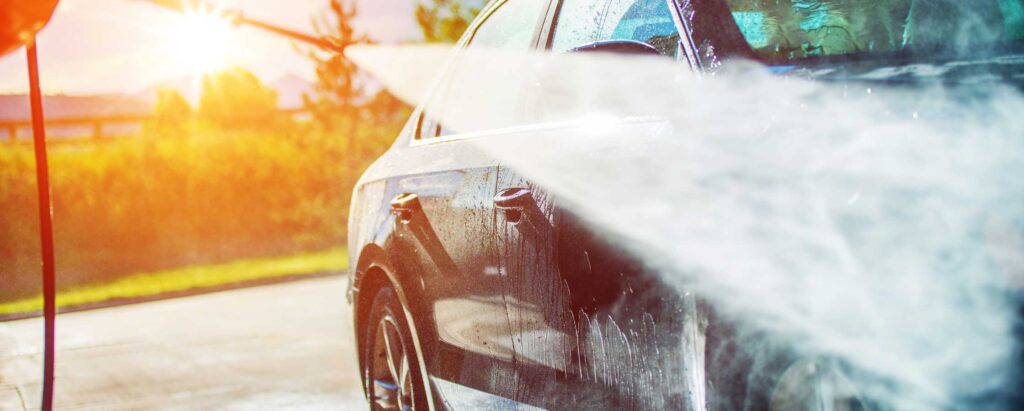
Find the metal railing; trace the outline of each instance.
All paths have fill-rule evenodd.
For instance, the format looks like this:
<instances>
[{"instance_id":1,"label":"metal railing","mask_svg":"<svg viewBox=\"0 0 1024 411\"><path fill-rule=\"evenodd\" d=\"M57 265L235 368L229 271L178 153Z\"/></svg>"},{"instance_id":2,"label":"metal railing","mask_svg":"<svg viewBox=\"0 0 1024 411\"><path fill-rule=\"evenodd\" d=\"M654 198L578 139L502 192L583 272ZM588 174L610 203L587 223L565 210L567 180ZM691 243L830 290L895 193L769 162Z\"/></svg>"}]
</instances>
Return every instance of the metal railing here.
<instances>
[{"instance_id":1,"label":"metal railing","mask_svg":"<svg viewBox=\"0 0 1024 411\"><path fill-rule=\"evenodd\" d=\"M136 124L144 122L153 116L146 114L144 115L123 115L101 116L79 117L55 118L46 118L45 123L46 128L57 127L92 127L92 132L91 137L96 140L104 138L104 125L113 124ZM11 143L17 142L19 135L18 133L20 129L30 129L32 125L32 119L24 119L22 120L0 120L0 130L6 131L7 141Z\"/></svg>"},{"instance_id":2,"label":"metal railing","mask_svg":"<svg viewBox=\"0 0 1024 411\"><path fill-rule=\"evenodd\" d=\"M124 125L141 124L153 118L151 114L129 114L127 115L90 116L55 118L47 118L44 123L47 129L56 128L91 127L90 140L99 140L113 137L117 137L133 133L121 133L114 135L104 133L106 125ZM0 131L7 135L3 141L10 143L27 142L31 140L19 140L19 130L25 129L30 130L32 126L32 119L20 119L18 120L0 120ZM292 116L293 118L308 114L309 110L302 108L294 108L290 109L280 109L279 112ZM56 141L83 141L83 138L62 138Z\"/></svg>"}]
</instances>

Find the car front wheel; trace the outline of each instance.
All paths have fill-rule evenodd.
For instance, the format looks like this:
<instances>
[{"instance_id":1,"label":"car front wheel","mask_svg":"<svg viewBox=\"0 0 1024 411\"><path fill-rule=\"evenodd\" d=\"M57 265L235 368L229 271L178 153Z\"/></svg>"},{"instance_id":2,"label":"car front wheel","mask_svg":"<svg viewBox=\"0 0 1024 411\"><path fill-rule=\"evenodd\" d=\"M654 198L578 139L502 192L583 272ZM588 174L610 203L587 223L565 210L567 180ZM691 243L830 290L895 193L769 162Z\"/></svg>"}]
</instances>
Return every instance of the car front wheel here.
<instances>
[{"instance_id":1,"label":"car front wheel","mask_svg":"<svg viewBox=\"0 0 1024 411\"><path fill-rule=\"evenodd\" d=\"M380 290L374 299L364 334L365 375L370 385L370 410L426 410L426 395L420 370L418 359L400 301L393 289L386 287Z\"/></svg>"}]
</instances>

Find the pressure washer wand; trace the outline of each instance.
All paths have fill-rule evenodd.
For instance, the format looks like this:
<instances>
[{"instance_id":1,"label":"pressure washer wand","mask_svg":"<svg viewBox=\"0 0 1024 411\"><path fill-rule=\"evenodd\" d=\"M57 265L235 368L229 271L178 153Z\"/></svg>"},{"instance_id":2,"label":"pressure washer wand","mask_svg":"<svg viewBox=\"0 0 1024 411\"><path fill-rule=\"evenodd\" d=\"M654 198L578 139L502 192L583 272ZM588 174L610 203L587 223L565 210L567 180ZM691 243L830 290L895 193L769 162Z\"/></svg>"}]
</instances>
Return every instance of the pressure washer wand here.
<instances>
[{"instance_id":1,"label":"pressure washer wand","mask_svg":"<svg viewBox=\"0 0 1024 411\"><path fill-rule=\"evenodd\" d=\"M262 30L269 33L312 45L327 51L344 52L341 47L321 37L287 28L267 22L246 17L240 10L220 10L218 13L237 26L246 25ZM201 0L143 0L152 4L182 13L197 9L217 10Z\"/></svg>"},{"instance_id":2,"label":"pressure washer wand","mask_svg":"<svg viewBox=\"0 0 1024 411\"><path fill-rule=\"evenodd\" d=\"M312 45L328 51L332 51L342 53L342 48L322 38L308 34L285 28L268 23L244 17L240 12L230 12L232 17L232 22L237 25L248 25L268 32Z\"/></svg>"}]
</instances>

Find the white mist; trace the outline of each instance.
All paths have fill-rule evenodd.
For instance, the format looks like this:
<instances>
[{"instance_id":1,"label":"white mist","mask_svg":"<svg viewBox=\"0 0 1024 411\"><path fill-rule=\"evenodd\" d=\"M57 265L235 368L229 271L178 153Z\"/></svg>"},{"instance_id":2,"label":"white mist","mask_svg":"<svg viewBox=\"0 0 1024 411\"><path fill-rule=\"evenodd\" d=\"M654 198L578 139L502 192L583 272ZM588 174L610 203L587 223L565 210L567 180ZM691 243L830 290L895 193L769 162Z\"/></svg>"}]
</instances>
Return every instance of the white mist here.
<instances>
[{"instance_id":1,"label":"white mist","mask_svg":"<svg viewBox=\"0 0 1024 411\"><path fill-rule=\"evenodd\" d=\"M981 83L969 89L940 87L884 87L857 82L827 83L773 75L752 63L732 62L716 75L698 76L668 59L587 55L558 55L481 52L459 55L459 71L443 80L459 86L439 99L424 74L443 66L451 52L440 48L371 48L352 49L350 57L386 84L394 94L420 105L452 129L467 133L529 124L534 133L476 138L481 147L531 179L663 274L669 284L697 289L702 297L745 325L783 339L804 355L837 358L857 370L851 377L864 395L888 408L914 410L964 407L959 401L984 394L1004 384L1012 352L1015 309L1005 298L1006 287L1022 285L1020 222L1024 220L1024 99L1012 87Z\"/></svg>"}]
</instances>

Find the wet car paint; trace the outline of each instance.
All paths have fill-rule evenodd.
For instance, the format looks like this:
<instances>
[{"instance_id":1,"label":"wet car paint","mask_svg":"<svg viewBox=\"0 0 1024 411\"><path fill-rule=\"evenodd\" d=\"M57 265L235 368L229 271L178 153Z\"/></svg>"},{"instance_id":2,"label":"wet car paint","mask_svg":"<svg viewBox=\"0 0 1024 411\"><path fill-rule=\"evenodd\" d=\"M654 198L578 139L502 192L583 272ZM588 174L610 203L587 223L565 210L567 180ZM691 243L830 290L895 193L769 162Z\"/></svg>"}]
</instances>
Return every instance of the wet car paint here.
<instances>
[{"instance_id":1,"label":"wet car paint","mask_svg":"<svg viewBox=\"0 0 1024 411\"><path fill-rule=\"evenodd\" d=\"M681 365L688 352L703 352L703 330L706 320L693 297L679 296L643 270L643 265L604 241L536 185L475 149L470 141L416 141L418 113L414 115L392 148L364 174L353 198L349 243L356 269L349 294L356 307L356 330L360 330L360 299L365 283L388 284L398 289L411 321L436 408L462 409L466 406L502 409L527 405L552 409L590 407L644 409L699 409L704 397L703 384L695 384L703 370L703 354ZM529 190L528 203L513 209L495 208L494 196L515 188ZM397 196L415 194L420 208L404 213L393 210L390 204ZM546 132L533 129L526 131L509 130L476 138L513 138L517 132ZM549 35L556 2L552 2L539 39ZM690 20L684 27L694 27L695 9L688 3L679 6ZM710 39L704 39L704 58L711 58ZM723 12L704 3L697 12ZM374 275L387 278L367 281Z\"/></svg>"},{"instance_id":2,"label":"wet car paint","mask_svg":"<svg viewBox=\"0 0 1024 411\"><path fill-rule=\"evenodd\" d=\"M663 284L640 263L593 231L567 207L509 167L483 154L467 139L416 140L419 112L415 114L392 148L363 177L353 198L349 245L357 269L352 284L357 333L360 329L361 296L384 283L399 289L411 323L436 408L445 409L591 408L612 409L743 409L763 398L747 398L747 393L756 389L754 380L740 374L754 360L727 342L736 331L690 293L679 293ZM673 4L682 39L679 59L699 70L714 71L725 58L751 56L735 26L729 23L729 9L719 2L679 0ZM829 67L817 67L815 73L787 68L775 71L843 82L880 81L874 77L828 77ZM526 131L514 129L474 134L473 138L514 138L518 132L551 133L557 139L558 129L533 128ZM496 207L495 197L528 191L528 201L511 207ZM402 195L415 195L419 206L405 212L390 205ZM538 34L538 48L549 37L553 11ZM642 149L630 141L628 151L604 154L643 157ZM720 373L708 364L722 365Z\"/></svg>"},{"instance_id":3,"label":"wet car paint","mask_svg":"<svg viewBox=\"0 0 1024 411\"><path fill-rule=\"evenodd\" d=\"M703 352L682 339L682 328L689 324L694 332L702 327L692 298L687 312L684 300L645 272L642 265L589 231L585 223L557 205L555 200L510 168L501 168L475 149L468 140L396 148L366 175L385 174L390 177L361 185L357 197L371 201L353 205L352 239L382 251L358 255L360 269L352 285L358 290L370 270L386 270L399 283L423 348L425 366L438 390L438 403L481 393L547 409L592 405L682 409L688 398L678 389L687 385L686 371L677 362L688 351ZM502 210L493 206L496 194L515 189L529 189L528 200L520 207ZM405 218L390 208L390 200L415 191L421 208ZM407 171L387 170L391 161L419 166ZM451 393L451 382L468 388L467 392ZM639 127L651 129L649 121Z\"/></svg>"}]
</instances>

